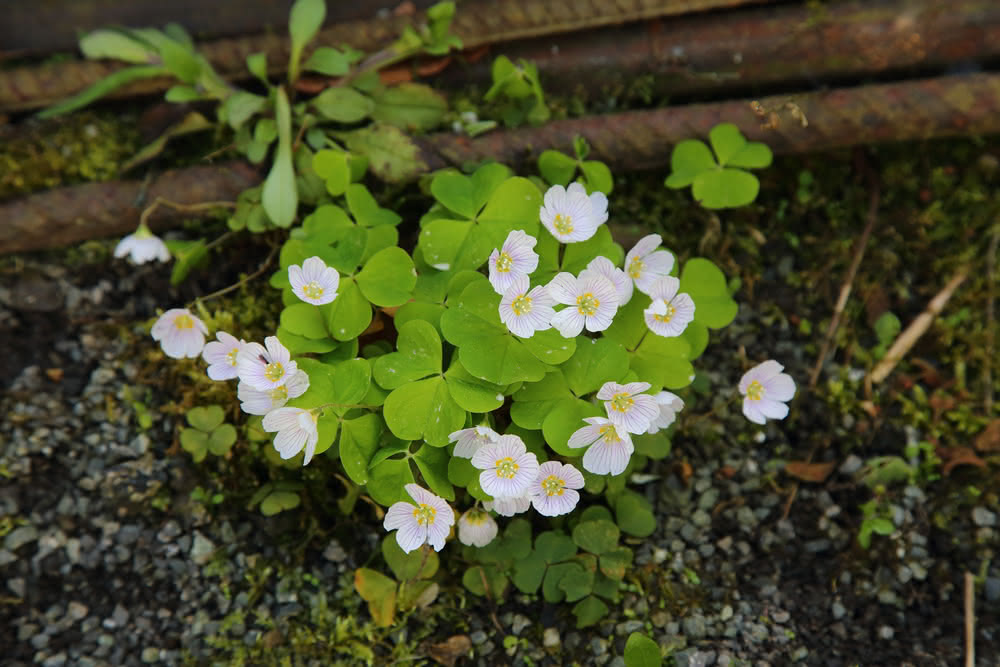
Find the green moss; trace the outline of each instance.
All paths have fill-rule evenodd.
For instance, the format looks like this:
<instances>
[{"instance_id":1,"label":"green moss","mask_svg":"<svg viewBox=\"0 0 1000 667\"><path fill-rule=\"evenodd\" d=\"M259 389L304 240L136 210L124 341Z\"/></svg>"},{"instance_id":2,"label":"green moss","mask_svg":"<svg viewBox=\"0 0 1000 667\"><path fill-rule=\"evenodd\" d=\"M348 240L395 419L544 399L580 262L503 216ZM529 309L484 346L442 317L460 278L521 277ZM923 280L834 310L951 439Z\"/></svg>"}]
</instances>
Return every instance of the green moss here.
<instances>
[{"instance_id":1,"label":"green moss","mask_svg":"<svg viewBox=\"0 0 1000 667\"><path fill-rule=\"evenodd\" d=\"M87 111L62 118L39 122L28 122L19 126L0 142L0 200L45 189L84 182L105 181L117 176L120 164L134 154L140 146L138 130L132 116L104 111L98 112Z\"/></svg>"}]
</instances>

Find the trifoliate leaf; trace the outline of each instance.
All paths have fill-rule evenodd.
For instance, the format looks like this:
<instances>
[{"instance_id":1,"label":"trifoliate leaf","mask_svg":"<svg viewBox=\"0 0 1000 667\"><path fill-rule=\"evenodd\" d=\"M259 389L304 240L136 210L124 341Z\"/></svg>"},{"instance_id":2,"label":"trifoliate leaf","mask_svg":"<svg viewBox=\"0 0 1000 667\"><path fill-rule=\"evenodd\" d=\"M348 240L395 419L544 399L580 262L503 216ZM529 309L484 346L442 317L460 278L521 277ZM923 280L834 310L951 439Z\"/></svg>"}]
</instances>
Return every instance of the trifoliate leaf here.
<instances>
[{"instance_id":1,"label":"trifoliate leaf","mask_svg":"<svg viewBox=\"0 0 1000 667\"><path fill-rule=\"evenodd\" d=\"M447 500L453 501L455 497L453 486L449 480L448 471L449 461L452 457L445 448L431 446L425 444L413 455L413 460L420 472L430 491Z\"/></svg>"},{"instance_id":2,"label":"trifoliate leaf","mask_svg":"<svg viewBox=\"0 0 1000 667\"><path fill-rule=\"evenodd\" d=\"M356 183L347 187L346 192L347 205L352 215L359 225L370 228L385 225L397 226L403 218L390 209L380 207L369 191L364 185Z\"/></svg>"},{"instance_id":3,"label":"trifoliate leaf","mask_svg":"<svg viewBox=\"0 0 1000 667\"><path fill-rule=\"evenodd\" d=\"M423 321L415 320L399 327L396 346L398 351L381 356L375 360L373 371L376 382L385 389L394 389L412 381L421 379L433 374L441 372L442 359L441 340L433 326Z\"/></svg>"},{"instance_id":4,"label":"trifoliate leaf","mask_svg":"<svg viewBox=\"0 0 1000 667\"><path fill-rule=\"evenodd\" d=\"M725 327L732 322L738 312L738 305L730 296L726 279L721 270L709 260L704 258L692 258L686 262L681 273L679 291L688 293L695 302L695 320L711 328Z\"/></svg>"},{"instance_id":5,"label":"trifoliate leaf","mask_svg":"<svg viewBox=\"0 0 1000 667\"><path fill-rule=\"evenodd\" d=\"M635 537L646 537L654 532L656 525L656 521L648 501L642 496L630 490L625 490L618 498L615 504L616 524L626 533Z\"/></svg>"},{"instance_id":6,"label":"trifoliate leaf","mask_svg":"<svg viewBox=\"0 0 1000 667\"><path fill-rule=\"evenodd\" d=\"M445 379L450 393L454 401L464 410L477 413L488 413L500 407L504 401L504 387L477 378L470 374L456 358L445 374Z\"/></svg>"},{"instance_id":7,"label":"trifoliate leaf","mask_svg":"<svg viewBox=\"0 0 1000 667\"><path fill-rule=\"evenodd\" d=\"M629 369L629 356L621 344L611 339L602 337L598 339L581 339L573 356L561 366L562 370L570 389L579 397L597 390L608 381L620 382Z\"/></svg>"},{"instance_id":8,"label":"trifoliate leaf","mask_svg":"<svg viewBox=\"0 0 1000 667\"><path fill-rule=\"evenodd\" d=\"M518 426L528 429L541 429L544 419L562 403L567 401L572 402L574 399L563 373L557 369L548 373L540 380L536 382L526 382L513 396L514 401L510 409L511 418Z\"/></svg>"},{"instance_id":9,"label":"trifoliate leaf","mask_svg":"<svg viewBox=\"0 0 1000 667\"><path fill-rule=\"evenodd\" d=\"M290 333L313 340L320 340L329 338L324 319L319 309L315 305L304 303L298 303L287 307L282 310L280 317L281 326Z\"/></svg>"},{"instance_id":10,"label":"trifoliate leaf","mask_svg":"<svg viewBox=\"0 0 1000 667\"><path fill-rule=\"evenodd\" d=\"M368 463L378 447L379 439L382 429L382 420L378 415L370 413L355 419L345 420L341 423L341 432L339 446L340 458L345 470L352 481L359 485L365 485L368 481Z\"/></svg>"},{"instance_id":11,"label":"trifoliate leaf","mask_svg":"<svg viewBox=\"0 0 1000 667\"><path fill-rule=\"evenodd\" d=\"M414 483L414 478L409 461L401 459L387 459L377 463L373 463L369 470L368 492L373 500L384 507L388 507L397 501L413 502L404 489L406 484Z\"/></svg>"},{"instance_id":12,"label":"trifoliate leaf","mask_svg":"<svg viewBox=\"0 0 1000 667\"><path fill-rule=\"evenodd\" d=\"M578 604L574 606L572 611L577 620L576 628L580 629L593 625L606 616L609 610L606 604L594 595L582 599Z\"/></svg>"},{"instance_id":13,"label":"trifoliate leaf","mask_svg":"<svg viewBox=\"0 0 1000 667\"><path fill-rule=\"evenodd\" d=\"M472 375L496 384L505 385L524 380L537 381L543 377L548 367L518 339L513 336L500 321L498 310L500 298L484 278L468 285L454 305L446 310L441 319L442 332L447 340L459 348L459 358L462 364Z\"/></svg>"},{"instance_id":14,"label":"trifoliate leaf","mask_svg":"<svg viewBox=\"0 0 1000 667\"><path fill-rule=\"evenodd\" d=\"M662 663L662 658L660 648L658 644L647 636L638 632L634 632L630 634L626 643L624 655L627 667L661 667Z\"/></svg>"},{"instance_id":15,"label":"trifoliate leaf","mask_svg":"<svg viewBox=\"0 0 1000 667\"><path fill-rule=\"evenodd\" d=\"M632 355L631 368L641 380L651 384L654 391L662 387L669 389L677 389L687 386L694 378L694 370L688 358L690 354L690 344L682 337L661 337L650 332Z\"/></svg>"},{"instance_id":16,"label":"trifoliate leaf","mask_svg":"<svg viewBox=\"0 0 1000 667\"><path fill-rule=\"evenodd\" d=\"M426 553L421 549L414 550L407 554L399 545L394 535L391 534L382 539L381 550L384 560L398 581L407 581L413 579L426 579L432 577L439 568L439 559L437 553L432 550Z\"/></svg>"},{"instance_id":17,"label":"trifoliate leaf","mask_svg":"<svg viewBox=\"0 0 1000 667\"><path fill-rule=\"evenodd\" d=\"M700 203L707 208L717 209L726 208L736 208L747 205L755 200L759 190L759 182L756 176L748 172L737 169L725 169L702 172L695 177L692 186L692 196Z\"/></svg>"},{"instance_id":18,"label":"trifoliate leaf","mask_svg":"<svg viewBox=\"0 0 1000 667\"><path fill-rule=\"evenodd\" d=\"M326 322L328 330L336 340L344 341L355 338L363 332L371 322L372 316L371 306L363 296L353 278L342 278L339 285L337 297L332 303L319 307L325 311Z\"/></svg>"},{"instance_id":19,"label":"trifoliate leaf","mask_svg":"<svg viewBox=\"0 0 1000 667\"><path fill-rule=\"evenodd\" d=\"M386 307L401 305L410 299L417 277L413 263L408 253L397 246L381 249L370 259L356 277L358 286L366 298L375 305Z\"/></svg>"},{"instance_id":20,"label":"trifoliate leaf","mask_svg":"<svg viewBox=\"0 0 1000 667\"><path fill-rule=\"evenodd\" d=\"M210 433L214 429L223 423L225 417L223 408L217 405L210 405L191 408L186 414L186 419L191 426L206 433Z\"/></svg>"},{"instance_id":21,"label":"trifoliate leaf","mask_svg":"<svg viewBox=\"0 0 1000 667\"><path fill-rule=\"evenodd\" d=\"M396 389L386 398L383 410L386 423L394 435L405 440L424 440L436 447L442 447L448 444L448 435L464 426L466 413L452 398L443 377L436 376L427 379L405 384Z\"/></svg>"},{"instance_id":22,"label":"trifoliate leaf","mask_svg":"<svg viewBox=\"0 0 1000 667\"><path fill-rule=\"evenodd\" d=\"M558 151L549 149L542 152L538 159L538 169L542 176L549 184L566 186L572 178L576 170L577 160Z\"/></svg>"},{"instance_id":23,"label":"trifoliate leaf","mask_svg":"<svg viewBox=\"0 0 1000 667\"><path fill-rule=\"evenodd\" d=\"M611 521L602 519L591 521L581 522L573 529L572 538L576 545L588 552L595 555L605 554L617 548L621 530Z\"/></svg>"},{"instance_id":24,"label":"trifoliate leaf","mask_svg":"<svg viewBox=\"0 0 1000 667\"><path fill-rule=\"evenodd\" d=\"M568 448L568 440L575 431L586 426L583 417L604 416L604 411L592 403L577 399L571 401L561 402L545 418L542 423L542 431L548 446L561 455L569 457L578 457L584 454L587 448Z\"/></svg>"}]
</instances>

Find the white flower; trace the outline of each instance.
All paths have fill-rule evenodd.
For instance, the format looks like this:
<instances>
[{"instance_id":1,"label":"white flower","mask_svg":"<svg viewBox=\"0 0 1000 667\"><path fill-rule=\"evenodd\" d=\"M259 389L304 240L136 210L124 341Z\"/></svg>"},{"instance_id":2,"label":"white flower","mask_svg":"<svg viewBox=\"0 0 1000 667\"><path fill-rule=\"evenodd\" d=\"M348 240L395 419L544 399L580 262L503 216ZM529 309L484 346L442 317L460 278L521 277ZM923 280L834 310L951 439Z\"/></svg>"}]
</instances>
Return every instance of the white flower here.
<instances>
[{"instance_id":1,"label":"white flower","mask_svg":"<svg viewBox=\"0 0 1000 667\"><path fill-rule=\"evenodd\" d=\"M414 483L410 483L404 487L409 496L415 501L416 505L403 501L395 502L388 510L384 518L383 526L388 531L397 530L396 539L403 552L409 553L426 543L431 545L437 552L443 548L451 527L455 522L453 510L444 500Z\"/></svg>"},{"instance_id":2,"label":"white flower","mask_svg":"<svg viewBox=\"0 0 1000 667\"><path fill-rule=\"evenodd\" d=\"M289 379L285 385L269 390L261 391L242 381L238 385L238 398L241 402L241 408L246 414L265 415L273 410L284 406L289 399L296 398L305 393L309 386L309 378L305 371L298 369Z\"/></svg>"},{"instance_id":3,"label":"white flower","mask_svg":"<svg viewBox=\"0 0 1000 667\"><path fill-rule=\"evenodd\" d=\"M610 422L630 433L641 434L647 431L651 422L659 416L660 408L653 396L641 393L649 389L651 385L645 382L634 382L623 385L612 382L606 382L597 393L597 399L604 401L605 408Z\"/></svg>"},{"instance_id":4,"label":"white flower","mask_svg":"<svg viewBox=\"0 0 1000 667\"><path fill-rule=\"evenodd\" d=\"M515 435L501 435L495 443L486 444L479 449L472 458L472 465L483 471L480 475L480 485L485 492L496 499L507 498L523 495L535 479L539 467L536 454L528 452L521 438Z\"/></svg>"},{"instance_id":5,"label":"white flower","mask_svg":"<svg viewBox=\"0 0 1000 667\"><path fill-rule=\"evenodd\" d=\"M217 341L212 341L205 344L202 354L203 359L209 364L207 373L210 378L217 381L233 379L238 376L237 363L237 355L246 342L220 330L216 335Z\"/></svg>"},{"instance_id":6,"label":"white flower","mask_svg":"<svg viewBox=\"0 0 1000 667\"><path fill-rule=\"evenodd\" d=\"M604 193L596 192L588 196L583 186L576 181L567 188L560 185L553 185L544 196L544 204L540 210L540 219L543 224L557 240L563 243L581 242L591 238L599 226L608 220L607 206L608 200Z\"/></svg>"},{"instance_id":7,"label":"white flower","mask_svg":"<svg viewBox=\"0 0 1000 667\"><path fill-rule=\"evenodd\" d=\"M298 408L291 408L283 407L270 411L262 421L262 426L266 432L278 432L274 439L274 446L282 459L290 459L305 449L303 465L307 465L313 456L318 439L318 415L315 411Z\"/></svg>"},{"instance_id":8,"label":"white flower","mask_svg":"<svg viewBox=\"0 0 1000 667\"><path fill-rule=\"evenodd\" d=\"M495 442L499 439L500 435L492 429L486 426L481 425L474 427L460 430L454 432L449 435L449 442L455 442L456 444L453 453L454 456L471 459L478 449L484 445Z\"/></svg>"},{"instance_id":9,"label":"white flower","mask_svg":"<svg viewBox=\"0 0 1000 667\"><path fill-rule=\"evenodd\" d=\"M619 302L619 307L623 306L629 302L632 296L633 290L633 285L631 279L626 275L624 271L615 267L611 260L603 256L598 256L591 261L580 275L581 279L588 275L592 274L601 275L610 280L615 287Z\"/></svg>"},{"instance_id":10,"label":"white flower","mask_svg":"<svg viewBox=\"0 0 1000 667\"><path fill-rule=\"evenodd\" d=\"M291 265L288 269L289 280L294 294L303 301L317 306L332 302L336 298L340 277L336 269L327 266L323 260L316 255L305 260L302 265Z\"/></svg>"},{"instance_id":11,"label":"white flower","mask_svg":"<svg viewBox=\"0 0 1000 667\"><path fill-rule=\"evenodd\" d=\"M788 413L788 406L784 403L791 400L795 393L795 384L790 375L782 372L784 366L773 360L767 360L746 372L742 377L739 384L739 391L744 396L743 405L743 413L751 421L758 424L764 424L767 419L784 419Z\"/></svg>"},{"instance_id":12,"label":"white flower","mask_svg":"<svg viewBox=\"0 0 1000 667\"><path fill-rule=\"evenodd\" d=\"M618 475L624 471L634 450L634 446L628 433L618 428L607 419L599 417L583 418L588 425L579 429L571 435L567 444L572 448L590 446L584 455L582 466L590 473Z\"/></svg>"},{"instance_id":13,"label":"white flower","mask_svg":"<svg viewBox=\"0 0 1000 667\"><path fill-rule=\"evenodd\" d=\"M579 494L576 490L584 487L584 479L582 475L574 466L556 461L548 461L540 466L537 480L531 490L531 501L536 511L545 516L557 516L569 513L574 509L579 500Z\"/></svg>"},{"instance_id":14,"label":"white flower","mask_svg":"<svg viewBox=\"0 0 1000 667\"><path fill-rule=\"evenodd\" d=\"M256 342L246 343L237 356L239 379L255 389L263 391L268 391L284 385L295 373L297 369L297 363L290 360L290 353L280 342L276 336L265 337L265 347Z\"/></svg>"},{"instance_id":15,"label":"white flower","mask_svg":"<svg viewBox=\"0 0 1000 667\"><path fill-rule=\"evenodd\" d=\"M521 230L513 230L508 235L501 248L494 250L489 259L488 267L490 283L498 294L504 295L518 278L526 277L536 269L540 258L533 249L538 240Z\"/></svg>"},{"instance_id":16,"label":"white flower","mask_svg":"<svg viewBox=\"0 0 1000 667\"><path fill-rule=\"evenodd\" d=\"M510 517L524 512L531 506L531 499L530 492L526 492L525 494L510 498L498 498L491 501L487 501L483 503L485 509L489 511L494 511L501 516Z\"/></svg>"},{"instance_id":17,"label":"white flower","mask_svg":"<svg viewBox=\"0 0 1000 667\"><path fill-rule=\"evenodd\" d=\"M677 293L680 282L676 277L667 276L660 278L654 282L648 294L653 300L650 306L643 311L645 320L650 330L655 334L666 337L679 336L694 318L695 304L687 293Z\"/></svg>"},{"instance_id":18,"label":"white flower","mask_svg":"<svg viewBox=\"0 0 1000 667\"><path fill-rule=\"evenodd\" d=\"M659 415L651 421L647 433L653 434L670 426L676 419L677 413L684 408L684 403L682 399L673 393L666 391L662 391L652 396L659 407Z\"/></svg>"},{"instance_id":19,"label":"white flower","mask_svg":"<svg viewBox=\"0 0 1000 667\"><path fill-rule=\"evenodd\" d=\"M554 302L544 286L537 286L529 291L529 278L525 275L517 277L503 296L498 309L501 320L512 333L523 338L531 338L536 331L552 328L551 322L555 314L553 307Z\"/></svg>"},{"instance_id":20,"label":"white flower","mask_svg":"<svg viewBox=\"0 0 1000 667\"><path fill-rule=\"evenodd\" d=\"M483 547L491 543L498 533L498 526L496 520L485 511L474 508L464 513L459 519L457 524L459 541L463 544L478 547Z\"/></svg>"},{"instance_id":21,"label":"white flower","mask_svg":"<svg viewBox=\"0 0 1000 667\"><path fill-rule=\"evenodd\" d=\"M618 308L618 295L614 285L609 279L595 273L590 273L577 278L568 273L563 272L556 275L547 287L549 295L557 302L569 306L554 315L551 324L566 338L572 338L580 334L584 328L593 332L606 330L610 325Z\"/></svg>"},{"instance_id":22,"label":"white flower","mask_svg":"<svg viewBox=\"0 0 1000 667\"><path fill-rule=\"evenodd\" d=\"M627 254L625 260L625 271L638 289L643 293L650 294L653 285L658 279L668 276L674 265L674 256L667 250L657 250L663 239L657 234L651 234L639 240Z\"/></svg>"},{"instance_id":23,"label":"white flower","mask_svg":"<svg viewBox=\"0 0 1000 667\"><path fill-rule=\"evenodd\" d=\"M135 264L143 264L156 259L162 262L170 261L171 255L169 250L161 239L154 234L142 223L133 234L125 236L117 245L114 252L114 257L121 258L128 255L131 262Z\"/></svg>"},{"instance_id":24,"label":"white flower","mask_svg":"<svg viewBox=\"0 0 1000 667\"><path fill-rule=\"evenodd\" d=\"M204 339L208 332L207 328L203 322L188 310L175 308L167 311L161 315L151 329L151 334L154 340L159 341L164 352L167 356L177 359L188 357L193 358L199 356L205 344Z\"/></svg>"}]
</instances>

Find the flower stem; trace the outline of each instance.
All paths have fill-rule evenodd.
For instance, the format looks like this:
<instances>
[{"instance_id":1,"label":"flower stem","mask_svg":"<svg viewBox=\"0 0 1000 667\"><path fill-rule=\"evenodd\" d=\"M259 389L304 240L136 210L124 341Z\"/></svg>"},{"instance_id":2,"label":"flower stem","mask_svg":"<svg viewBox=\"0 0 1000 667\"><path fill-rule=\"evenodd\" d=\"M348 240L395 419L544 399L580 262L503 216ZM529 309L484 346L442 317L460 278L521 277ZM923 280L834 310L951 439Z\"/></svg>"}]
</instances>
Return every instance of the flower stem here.
<instances>
[{"instance_id":1,"label":"flower stem","mask_svg":"<svg viewBox=\"0 0 1000 667\"><path fill-rule=\"evenodd\" d=\"M264 273L269 267L278 249L278 246L274 246L268 256L255 272L244 277L235 283L226 287L202 296L196 298L194 302L195 304L222 296L230 292L255 279Z\"/></svg>"},{"instance_id":2,"label":"flower stem","mask_svg":"<svg viewBox=\"0 0 1000 667\"><path fill-rule=\"evenodd\" d=\"M225 208L234 209L238 206L236 202L226 201L213 201L190 204L184 204L172 201L158 196L140 215L139 226L146 225L148 219L157 208L161 206L166 206L182 212L195 212L213 209L214 208Z\"/></svg>"}]
</instances>

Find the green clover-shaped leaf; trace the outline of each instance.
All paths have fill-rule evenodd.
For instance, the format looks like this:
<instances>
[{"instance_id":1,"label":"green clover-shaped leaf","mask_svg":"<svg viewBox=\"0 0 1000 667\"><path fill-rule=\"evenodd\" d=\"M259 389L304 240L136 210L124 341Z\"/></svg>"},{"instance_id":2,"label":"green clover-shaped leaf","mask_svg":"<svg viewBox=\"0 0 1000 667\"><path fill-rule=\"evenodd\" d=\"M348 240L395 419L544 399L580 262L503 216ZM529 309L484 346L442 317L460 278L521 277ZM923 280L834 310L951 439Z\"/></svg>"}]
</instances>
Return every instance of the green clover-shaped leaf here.
<instances>
[{"instance_id":1,"label":"green clover-shaped leaf","mask_svg":"<svg viewBox=\"0 0 1000 667\"><path fill-rule=\"evenodd\" d=\"M742 206L753 202L759 192L759 182L755 176L743 169L768 167L772 160L771 149L759 142L747 142L736 126L730 123L716 125L710 132L709 139L716 157L703 142L696 140L685 140L676 145L671 157L672 172L665 182L665 186L676 189L691 185L694 198L708 208L729 208Z\"/></svg>"}]
</instances>

